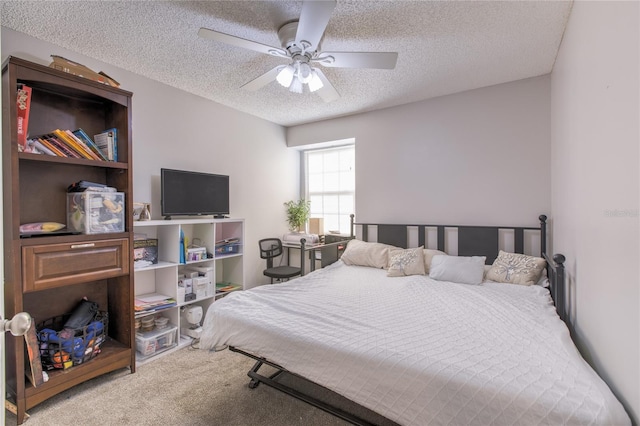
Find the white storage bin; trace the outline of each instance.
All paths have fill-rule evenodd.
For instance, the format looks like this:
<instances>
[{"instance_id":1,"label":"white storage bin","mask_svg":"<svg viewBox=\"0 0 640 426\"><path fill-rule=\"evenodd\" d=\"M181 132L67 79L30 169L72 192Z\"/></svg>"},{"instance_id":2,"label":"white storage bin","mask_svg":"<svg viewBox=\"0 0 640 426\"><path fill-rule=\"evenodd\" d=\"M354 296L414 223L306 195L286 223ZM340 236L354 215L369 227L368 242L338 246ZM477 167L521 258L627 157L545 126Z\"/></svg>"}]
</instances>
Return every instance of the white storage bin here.
<instances>
[{"instance_id":1,"label":"white storage bin","mask_svg":"<svg viewBox=\"0 0 640 426\"><path fill-rule=\"evenodd\" d=\"M206 296L215 296L215 285L213 276L214 276L214 267L196 266L189 266L188 270L192 271L197 272L199 276L207 279L206 288ZM200 296L197 297L200 298Z\"/></svg>"}]
</instances>

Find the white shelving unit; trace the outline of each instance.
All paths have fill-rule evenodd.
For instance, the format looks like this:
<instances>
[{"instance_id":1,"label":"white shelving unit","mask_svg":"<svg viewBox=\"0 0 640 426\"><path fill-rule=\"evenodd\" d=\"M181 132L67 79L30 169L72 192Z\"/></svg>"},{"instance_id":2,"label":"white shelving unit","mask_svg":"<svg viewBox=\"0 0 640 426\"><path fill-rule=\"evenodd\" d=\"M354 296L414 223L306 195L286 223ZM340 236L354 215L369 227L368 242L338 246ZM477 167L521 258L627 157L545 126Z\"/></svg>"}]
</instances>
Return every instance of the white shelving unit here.
<instances>
[{"instance_id":1,"label":"white shelving unit","mask_svg":"<svg viewBox=\"0 0 640 426\"><path fill-rule=\"evenodd\" d=\"M191 344L193 339L182 333L181 307L196 304L202 306L204 315L209 307L214 301L228 293L217 293L189 301L180 301L178 297L178 287L179 275L191 266L213 268L214 283L227 283L239 286L244 290L244 264L243 260L244 244L244 219L171 219L134 222L135 237L143 234L149 239L158 239L158 264L135 269L135 295L158 293L173 298L178 302L176 306L136 316L137 319L148 315L161 315L168 318L170 323L178 327L178 335L177 344L152 356L144 357L136 353L138 365ZM183 234L188 246L205 247L208 254L213 255L203 260L180 262L180 246L181 234ZM233 253L216 253L216 242L237 238L237 247Z\"/></svg>"}]
</instances>

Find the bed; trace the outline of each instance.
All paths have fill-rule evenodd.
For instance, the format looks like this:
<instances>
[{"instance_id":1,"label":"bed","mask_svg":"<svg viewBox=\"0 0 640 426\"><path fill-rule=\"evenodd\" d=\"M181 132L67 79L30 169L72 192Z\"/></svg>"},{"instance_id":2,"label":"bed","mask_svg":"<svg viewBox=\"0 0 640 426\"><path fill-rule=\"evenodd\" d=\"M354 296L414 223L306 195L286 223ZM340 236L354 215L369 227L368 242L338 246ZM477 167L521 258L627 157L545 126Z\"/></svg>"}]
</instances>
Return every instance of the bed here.
<instances>
[{"instance_id":1,"label":"bed","mask_svg":"<svg viewBox=\"0 0 640 426\"><path fill-rule=\"evenodd\" d=\"M582 424L623 425L631 423L621 404L576 350L565 323L563 255L547 256L546 216L540 216L540 227L505 227L359 224L358 238L349 243L340 261L292 281L234 293L213 304L206 313L200 347L207 350L231 349L257 360L249 374L252 388L262 382L315 405L355 424L370 424L365 420L283 385L277 378L284 373L298 375L400 425L503 425ZM534 261L547 272L537 279L497 268L509 255ZM522 254L532 242L540 246L540 257ZM266 364L276 371L266 376L259 372ZM426 249L430 235L436 235L435 248ZM530 285L518 285L513 282L526 276ZM509 283L489 279L501 276ZM453 230L455 238L446 237ZM454 251L456 256L442 253Z\"/></svg>"}]
</instances>

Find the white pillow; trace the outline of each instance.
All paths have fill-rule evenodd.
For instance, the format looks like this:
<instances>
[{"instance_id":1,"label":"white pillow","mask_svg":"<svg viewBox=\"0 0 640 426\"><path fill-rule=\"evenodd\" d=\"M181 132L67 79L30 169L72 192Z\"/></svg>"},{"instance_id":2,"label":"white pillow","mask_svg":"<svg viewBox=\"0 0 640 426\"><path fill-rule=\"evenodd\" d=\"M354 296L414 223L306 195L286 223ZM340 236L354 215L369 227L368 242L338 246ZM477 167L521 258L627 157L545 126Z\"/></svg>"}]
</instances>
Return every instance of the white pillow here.
<instances>
[{"instance_id":1,"label":"white pillow","mask_svg":"<svg viewBox=\"0 0 640 426\"><path fill-rule=\"evenodd\" d=\"M484 274L484 265L486 260L486 256L473 256L469 257L461 256L435 255L432 259L430 267L429 277L436 280L467 284L472 284L476 285L482 283Z\"/></svg>"},{"instance_id":2,"label":"white pillow","mask_svg":"<svg viewBox=\"0 0 640 426\"><path fill-rule=\"evenodd\" d=\"M349 241L341 258L344 263L348 265L367 266L377 268L386 268L388 261L388 252L389 248L395 248L392 246L380 243L366 242L354 239Z\"/></svg>"}]
</instances>

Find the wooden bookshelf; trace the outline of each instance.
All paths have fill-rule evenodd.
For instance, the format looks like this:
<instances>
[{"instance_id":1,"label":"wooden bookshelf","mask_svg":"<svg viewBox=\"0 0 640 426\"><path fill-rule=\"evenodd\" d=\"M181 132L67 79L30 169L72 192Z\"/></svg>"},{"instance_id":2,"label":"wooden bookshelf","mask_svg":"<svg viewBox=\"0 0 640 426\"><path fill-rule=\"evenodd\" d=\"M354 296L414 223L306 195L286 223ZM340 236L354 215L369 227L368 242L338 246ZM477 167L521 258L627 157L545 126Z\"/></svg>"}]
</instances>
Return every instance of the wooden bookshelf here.
<instances>
[{"instance_id":1,"label":"wooden bookshelf","mask_svg":"<svg viewBox=\"0 0 640 426\"><path fill-rule=\"evenodd\" d=\"M88 361L64 370L48 371L49 381L35 388L24 374L29 368L23 337L6 336L6 389L16 408L18 425L25 420L26 410L73 386L116 369L128 368L135 373L135 357L133 321L134 278L132 248L133 244L131 118L132 93L18 58L10 56L2 66L3 126L3 180L5 313L8 318L22 311L28 312L37 324L50 318L70 313L82 297L98 303L101 310L108 312L108 335L98 355ZM20 224L42 222L67 223L66 188L79 179L108 185L125 194L124 232L87 235L48 235L21 239ZM28 135L32 136L49 133L54 129L83 129L91 136L113 127L118 129L118 161L114 162L33 154L18 151L17 136L17 87L20 82L32 88ZM43 264L33 257L41 254L60 257L60 262L49 262L47 266L55 270L44 270ZM73 251L82 247L82 254ZM44 275L50 278L38 281Z\"/></svg>"}]
</instances>

